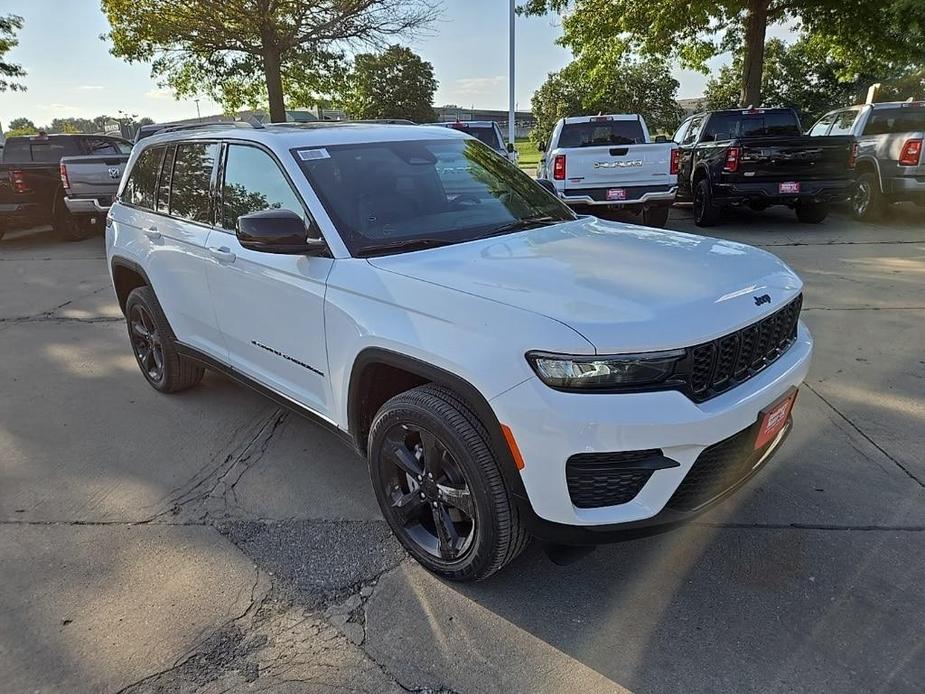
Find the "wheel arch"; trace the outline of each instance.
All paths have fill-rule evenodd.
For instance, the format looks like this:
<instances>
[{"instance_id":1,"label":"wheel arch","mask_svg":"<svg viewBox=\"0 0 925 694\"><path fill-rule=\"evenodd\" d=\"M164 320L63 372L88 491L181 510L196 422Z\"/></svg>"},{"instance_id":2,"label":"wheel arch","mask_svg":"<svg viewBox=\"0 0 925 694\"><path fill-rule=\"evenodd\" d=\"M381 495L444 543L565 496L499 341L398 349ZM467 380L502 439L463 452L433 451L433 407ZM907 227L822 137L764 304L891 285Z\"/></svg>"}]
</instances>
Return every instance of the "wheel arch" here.
<instances>
[{"instance_id":1,"label":"wheel arch","mask_svg":"<svg viewBox=\"0 0 925 694\"><path fill-rule=\"evenodd\" d=\"M402 385L413 387L427 383L433 383L444 386L454 391L477 416L489 435L489 444L498 462L509 491L521 501L527 501L526 493L509 446L493 409L479 390L465 379L449 371L411 356L378 347L369 347L362 350L355 358L349 379L347 411L348 427L357 448L363 455L367 455L367 441L370 425L376 413L383 403L394 395L409 389L404 387L398 390L377 387L373 380L377 374L383 374L383 369L402 374L407 379Z\"/></svg>"},{"instance_id":2,"label":"wheel arch","mask_svg":"<svg viewBox=\"0 0 925 694\"><path fill-rule=\"evenodd\" d=\"M121 309L124 315L128 296L133 289L143 286L149 286L154 291L153 286L145 272L138 263L120 256L114 256L111 262L111 271L114 289Z\"/></svg>"},{"instance_id":3,"label":"wheel arch","mask_svg":"<svg viewBox=\"0 0 925 694\"><path fill-rule=\"evenodd\" d=\"M874 173L878 182L880 193L884 191L883 181L879 165L879 163L875 157L859 157L854 168L857 176L866 173Z\"/></svg>"}]
</instances>

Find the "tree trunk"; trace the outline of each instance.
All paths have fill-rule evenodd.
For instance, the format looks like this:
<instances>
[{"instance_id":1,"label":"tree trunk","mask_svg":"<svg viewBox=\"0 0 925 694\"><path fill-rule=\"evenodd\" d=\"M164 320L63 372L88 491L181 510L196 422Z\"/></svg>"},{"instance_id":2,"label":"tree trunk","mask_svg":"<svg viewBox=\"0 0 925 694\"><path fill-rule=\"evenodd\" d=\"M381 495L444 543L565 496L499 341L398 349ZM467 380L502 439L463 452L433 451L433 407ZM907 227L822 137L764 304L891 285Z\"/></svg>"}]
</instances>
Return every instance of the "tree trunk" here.
<instances>
[{"instance_id":1,"label":"tree trunk","mask_svg":"<svg viewBox=\"0 0 925 694\"><path fill-rule=\"evenodd\" d=\"M768 21L768 8L771 0L748 0L745 35L741 99L741 106L760 106L766 32Z\"/></svg>"},{"instance_id":2,"label":"tree trunk","mask_svg":"<svg viewBox=\"0 0 925 694\"><path fill-rule=\"evenodd\" d=\"M286 122L286 118L281 75L281 58L274 36L269 32L264 32L262 47L264 71L267 88L270 114L270 121L274 123Z\"/></svg>"}]
</instances>

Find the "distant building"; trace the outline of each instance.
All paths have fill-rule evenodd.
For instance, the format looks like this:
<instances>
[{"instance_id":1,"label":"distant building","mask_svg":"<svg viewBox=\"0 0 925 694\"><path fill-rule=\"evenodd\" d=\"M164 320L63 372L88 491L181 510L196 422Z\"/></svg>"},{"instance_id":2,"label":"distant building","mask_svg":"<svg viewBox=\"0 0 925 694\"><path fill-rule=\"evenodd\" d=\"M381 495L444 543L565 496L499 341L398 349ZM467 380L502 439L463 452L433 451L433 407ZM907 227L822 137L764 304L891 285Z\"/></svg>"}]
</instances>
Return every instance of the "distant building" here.
<instances>
[{"instance_id":1,"label":"distant building","mask_svg":"<svg viewBox=\"0 0 925 694\"><path fill-rule=\"evenodd\" d=\"M676 100L679 106L680 106L686 115L689 115L703 111L706 107L706 102L704 97L697 97L695 98L689 98Z\"/></svg>"},{"instance_id":2,"label":"distant building","mask_svg":"<svg viewBox=\"0 0 925 694\"><path fill-rule=\"evenodd\" d=\"M465 108L454 105L446 105L435 108L439 122L472 121L492 121L497 122L506 136L508 131L508 120L509 112L505 110L500 110ZM527 137L535 124L532 112L528 111L515 111L516 138Z\"/></svg>"}]
</instances>

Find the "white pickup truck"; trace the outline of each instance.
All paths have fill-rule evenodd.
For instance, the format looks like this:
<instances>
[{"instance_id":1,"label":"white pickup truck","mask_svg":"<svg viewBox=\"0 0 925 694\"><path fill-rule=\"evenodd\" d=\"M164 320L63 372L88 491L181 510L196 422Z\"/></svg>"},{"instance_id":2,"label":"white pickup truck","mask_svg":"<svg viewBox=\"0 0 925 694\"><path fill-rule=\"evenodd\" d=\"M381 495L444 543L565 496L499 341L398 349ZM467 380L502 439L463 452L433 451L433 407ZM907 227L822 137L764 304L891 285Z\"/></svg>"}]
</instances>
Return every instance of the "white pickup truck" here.
<instances>
[{"instance_id":1,"label":"white pickup truck","mask_svg":"<svg viewBox=\"0 0 925 694\"><path fill-rule=\"evenodd\" d=\"M664 227L677 190L678 156L677 144L669 141L651 141L645 121L640 115L573 116L559 120L552 132L549 142L540 148L543 153L536 178L550 180L559 198L569 206L601 216L615 209L627 209L640 214L644 225L656 227Z\"/></svg>"}]
</instances>

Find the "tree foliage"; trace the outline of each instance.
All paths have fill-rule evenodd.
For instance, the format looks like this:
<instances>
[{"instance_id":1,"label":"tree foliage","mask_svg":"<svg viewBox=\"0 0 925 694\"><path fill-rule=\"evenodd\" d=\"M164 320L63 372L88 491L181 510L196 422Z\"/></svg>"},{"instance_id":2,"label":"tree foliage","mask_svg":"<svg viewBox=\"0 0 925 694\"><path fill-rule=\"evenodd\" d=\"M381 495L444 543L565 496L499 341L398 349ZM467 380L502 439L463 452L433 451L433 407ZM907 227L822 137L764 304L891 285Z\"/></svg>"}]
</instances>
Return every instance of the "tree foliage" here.
<instances>
[{"instance_id":1,"label":"tree foliage","mask_svg":"<svg viewBox=\"0 0 925 694\"><path fill-rule=\"evenodd\" d=\"M433 108L433 98L438 85L431 63L423 60L410 49L394 44L382 53L357 55L343 95L343 106L351 117L363 119L382 118L395 118L408 119L418 122L432 122L437 118Z\"/></svg>"},{"instance_id":2,"label":"tree foliage","mask_svg":"<svg viewBox=\"0 0 925 694\"><path fill-rule=\"evenodd\" d=\"M532 108L535 124L532 137L538 145L547 141L556 122L564 117L605 113L639 113L644 117L651 132L673 132L684 114L675 100L679 84L671 75L666 62L655 60L633 61L622 58L606 65L596 61L590 65L583 59L574 61L560 71L551 74L532 97Z\"/></svg>"},{"instance_id":3,"label":"tree foliage","mask_svg":"<svg viewBox=\"0 0 925 694\"><path fill-rule=\"evenodd\" d=\"M0 93L8 90L19 91L26 89L19 80L27 75L21 65L7 62L5 58L7 53L18 45L17 32L21 29L23 21L21 17L14 15L0 16Z\"/></svg>"},{"instance_id":4,"label":"tree foliage","mask_svg":"<svg viewBox=\"0 0 925 694\"><path fill-rule=\"evenodd\" d=\"M131 62L151 61L153 75L171 86L180 98L207 94L230 110L267 101L272 121L285 120L285 95L290 92L300 104L333 91L342 72L345 51L362 46L382 46L388 37L413 35L428 27L437 15L436 6L429 0L102 0L102 7L111 24L112 53Z\"/></svg>"},{"instance_id":5,"label":"tree foliage","mask_svg":"<svg viewBox=\"0 0 925 694\"><path fill-rule=\"evenodd\" d=\"M924 69L883 65L878 73L854 72L843 63L831 57L821 43L806 37L802 37L794 43L788 45L779 39L771 39L766 46L762 84L763 102L765 106L793 107L807 127L831 109L863 102L870 84L879 81L883 83L882 100L904 99L910 96L920 98L923 94ZM723 67L707 83L705 91L705 104L708 110L740 106L737 76L741 67L741 56L736 56L731 64Z\"/></svg>"},{"instance_id":6,"label":"tree foliage","mask_svg":"<svg viewBox=\"0 0 925 694\"><path fill-rule=\"evenodd\" d=\"M562 42L583 59L611 61L613 57L631 53L677 60L684 67L707 73L707 60L728 52L741 56L739 65L743 82L750 64L763 55L765 28L774 24L799 25L806 39L839 65L838 78L849 81L855 73L876 74L925 64L925 2L919 0L709 0L610 0L606 3L595 0L528 0L521 10L530 14L542 14L550 10L564 15ZM764 19L760 28L746 40L746 29L750 19ZM748 99L744 89L738 105L761 102L761 98ZM760 88L761 60L757 60L757 81Z\"/></svg>"}]
</instances>

